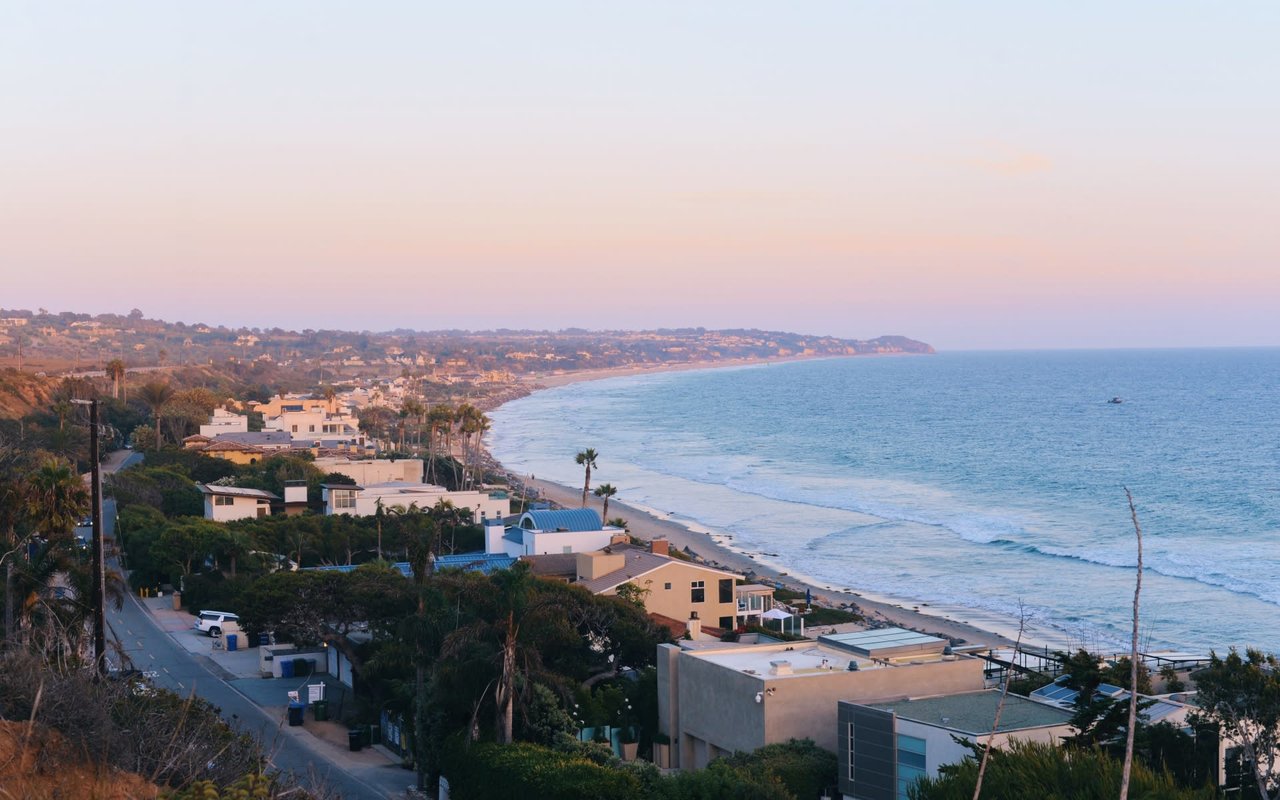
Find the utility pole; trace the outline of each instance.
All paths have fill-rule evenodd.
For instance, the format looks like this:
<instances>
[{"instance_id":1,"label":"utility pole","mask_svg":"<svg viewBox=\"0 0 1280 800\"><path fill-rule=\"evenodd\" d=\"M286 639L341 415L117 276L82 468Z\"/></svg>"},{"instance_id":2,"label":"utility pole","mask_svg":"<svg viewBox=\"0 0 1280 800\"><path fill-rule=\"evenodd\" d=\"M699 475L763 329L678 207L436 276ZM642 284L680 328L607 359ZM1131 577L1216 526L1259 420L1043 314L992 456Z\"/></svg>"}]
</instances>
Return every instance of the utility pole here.
<instances>
[{"instance_id":1,"label":"utility pole","mask_svg":"<svg viewBox=\"0 0 1280 800\"><path fill-rule=\"evenodd\" d=\"M92 600L95 671L100 675L105 675L107 671L105 633L104 572L104 552L101 486L99 401L95 398L91 400L74 400L78 404L87 404L90 408L90 436L92 524Z\"/></svg>"}]
</instances>

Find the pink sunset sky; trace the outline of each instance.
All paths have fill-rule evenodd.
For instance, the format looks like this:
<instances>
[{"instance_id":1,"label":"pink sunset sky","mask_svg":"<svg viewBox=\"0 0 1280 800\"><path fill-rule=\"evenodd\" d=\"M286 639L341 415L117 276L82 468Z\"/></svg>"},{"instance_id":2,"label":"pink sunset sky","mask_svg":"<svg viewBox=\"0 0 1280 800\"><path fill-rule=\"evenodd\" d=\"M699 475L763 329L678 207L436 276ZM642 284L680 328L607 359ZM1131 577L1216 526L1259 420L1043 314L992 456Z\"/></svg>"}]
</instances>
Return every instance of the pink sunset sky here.
<instances>
[{"instance_id":1,"label":"pink sunset sky","mask_svg":"<svg viewBox=\"0 0 1280 800\"><path fill-rule=\"evenodd\" d=\"M1026 4L1022 3L485 3L15 3L0 11L0 307L128 312L187 322L293 328L539 328L760 327L857 337L899 332L945 348L1280 345L1280 7L1273 3Z\"/></svg>"}]
</instances>

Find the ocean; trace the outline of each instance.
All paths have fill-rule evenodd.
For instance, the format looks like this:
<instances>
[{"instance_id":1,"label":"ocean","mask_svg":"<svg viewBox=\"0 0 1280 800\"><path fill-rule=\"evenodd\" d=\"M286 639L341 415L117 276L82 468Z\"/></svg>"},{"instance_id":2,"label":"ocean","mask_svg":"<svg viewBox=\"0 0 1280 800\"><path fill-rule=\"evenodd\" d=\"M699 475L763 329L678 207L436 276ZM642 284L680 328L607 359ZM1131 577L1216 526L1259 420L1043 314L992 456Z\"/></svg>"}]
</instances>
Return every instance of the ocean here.
<instances>
[{"instance_id":1,"label":"ocean","mask_svg":"<svg viewBox=\"0 0 1280 800\"><path fill-rule=\"evenodd\" d=\"M735 548L818 584L938 607L955 606L1013 619L1022 613L1072 646L1127 649L1137 550L1124 487L1133 493L1144 534L1143 647L1200 651L1236 646L1280 650L1280 349L964 352L908 357L857 357L630 376L565 385L513 401L496 410L488 443L494 456L514 471L575 486L583 480L574 453L591 446L600 453L592 484L613 483L619 500L717 534Z\"/></svg>"}]
</instances>

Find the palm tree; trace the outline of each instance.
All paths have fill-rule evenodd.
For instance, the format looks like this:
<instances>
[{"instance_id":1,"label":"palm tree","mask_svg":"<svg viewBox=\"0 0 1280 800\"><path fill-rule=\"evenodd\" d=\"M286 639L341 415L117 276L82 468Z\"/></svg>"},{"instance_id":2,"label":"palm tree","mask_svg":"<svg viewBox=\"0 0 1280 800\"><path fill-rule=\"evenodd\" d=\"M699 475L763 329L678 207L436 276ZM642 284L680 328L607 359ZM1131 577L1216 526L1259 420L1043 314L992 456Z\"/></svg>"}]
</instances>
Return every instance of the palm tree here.
<instances>
[{"instance_id":1,"label":"palm tree","mask_svg":"<svg viewBox=\"0 0 1280 800\"><path fill-rule=\"evenodd\" d=\"M113 381L113 397L120 400L122 382L126 372L126 367L123 361L117 358L110 361L105 368L107 376Z\"/></svg>"},{"instance_id":2,"label":"palm tree","mask_svg":"<svg viewBox=\"0 0 1280 800\"><path fill-rule=\"evenodd\" d=\"M143 402L152 412L155 424L155 450L159 450L162 443L161 419L164 409L173 397L174 391L169 384L158 381L152 381L143 385L140 391L140 395Z\"/></svg>"},{"instance_id":3,"label":"palm tree","mask_svg":"<svg viewBox=\"0 0 1280 800\"><path fill-rule=\"evenodd\" d=\"M617 494L617 489L610 484L606 483L597 487L594 491L595 496L603 498L603 507L601 516L602 520L608 520L608 513L609 499Z\"/></svg>"},{"instance_id":4,"label":"palm tree","mask_svg":"<svg viewBox=\"0 0 1280 800\"><path fill-rule=\"evenodd\" d=\"M585 466L585 475L584 486L582 496L582 507L586 508L587 500L587 496L590 489L590 484L591 470L597 467L596 460L598 456L597 452L591 447L577 453L575 460L576 464Z\"/></svg>"},{"instance_id":5,"label":"palm tree","mask_svg":"<svg viewBox=\"0 0 1280 800\"><path fill-rule=\"evenodd\" d=\"M29 489L27 493L28 515L48 540L67 539L78 522L89 512L91 504L89 490L85 483L69 463L55 459L50 459L40 466L28 479Z\"/></svg>"},{"instance_id":6,"label":"palm tree","mask_svg":"<svg viewBox=\"0 0 1280 800\"><path fill-rule=\"evenodd\" d=\"M442 659L455 660L469 650L472 643L479 641L491 641L498 649L499 673L495 681L495 727L498 744L507 744L513 741L514 704L515 694L522 678L538 673L542 666L535 638L540 622L550 615L564 615L563 601L555 598L537 599L535 580L526 562L517 562L511 569L497 571L484 586L485 598L476 598L477 603L487 607L483 616L449 634L442 647Z\"/></svg>"}]
</instances>

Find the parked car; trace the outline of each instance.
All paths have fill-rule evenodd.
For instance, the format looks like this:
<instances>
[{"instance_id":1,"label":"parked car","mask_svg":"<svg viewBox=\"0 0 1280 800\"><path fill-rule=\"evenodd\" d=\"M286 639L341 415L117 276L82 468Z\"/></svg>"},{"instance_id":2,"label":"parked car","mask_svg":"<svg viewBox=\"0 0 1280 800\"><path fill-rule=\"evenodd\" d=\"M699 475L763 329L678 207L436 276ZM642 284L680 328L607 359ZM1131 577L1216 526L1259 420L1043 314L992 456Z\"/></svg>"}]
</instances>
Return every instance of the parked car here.
<instances>
[{"instance_id":1,"label":"parked car","mask_svg":"<svg viewBox=\"0 0 1280 800\"><path fill-rule=\"evenodd\" d=\"M239 623L239 617L233 613L221 611L200 610L193 627L197 630L206 633L211 636L220 636L227 622Z\"/></svg>"}]
</instances>

